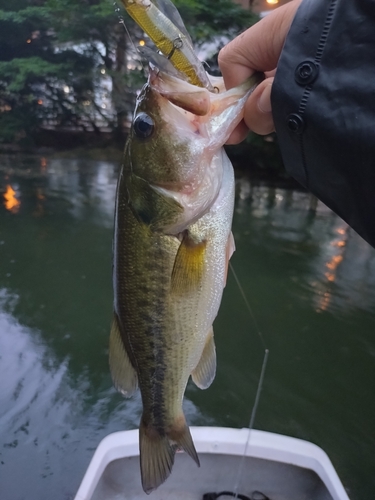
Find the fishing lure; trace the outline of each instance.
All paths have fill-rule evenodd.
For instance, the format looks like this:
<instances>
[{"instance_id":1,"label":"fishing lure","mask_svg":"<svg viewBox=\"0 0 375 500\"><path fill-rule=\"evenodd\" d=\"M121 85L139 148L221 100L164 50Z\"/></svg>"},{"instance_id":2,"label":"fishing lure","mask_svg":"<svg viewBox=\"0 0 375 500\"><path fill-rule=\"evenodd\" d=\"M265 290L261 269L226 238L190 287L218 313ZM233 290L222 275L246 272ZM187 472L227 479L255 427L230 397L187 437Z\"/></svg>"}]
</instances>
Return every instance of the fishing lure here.
<instances>
[{"instance_id":1,"label":"fishing lure","mask_svg":"<svg viewBox=\"0 0 375 500\"><path fill-rule=\"evenodd\" d=\"M210 91L215 91L205 70L202 63L198 58L194 50L191 38L187 32L183 22L177 9L170 0L121 0L127 12L151 39L154 43L159 51L172 63L173 67L186 77L187 81L195 86L207 88Z\"/></svg>"}]
</instances>

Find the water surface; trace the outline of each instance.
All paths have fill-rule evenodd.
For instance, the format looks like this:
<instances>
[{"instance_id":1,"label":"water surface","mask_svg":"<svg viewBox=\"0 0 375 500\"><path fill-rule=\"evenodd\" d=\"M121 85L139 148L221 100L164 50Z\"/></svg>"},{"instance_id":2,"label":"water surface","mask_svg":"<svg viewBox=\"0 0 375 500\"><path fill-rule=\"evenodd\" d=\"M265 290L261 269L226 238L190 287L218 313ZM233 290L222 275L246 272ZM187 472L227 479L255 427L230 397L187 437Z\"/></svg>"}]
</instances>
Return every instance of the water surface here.
<instances>
[{"instance_id":1,"label":"water surface","mask_svg":"<svg viewBox=\"0 0 375 500\"><path fill-rule=\"evenodd\" d=\"M255 424L257 428L307 439L319 445L328 453L352 500L375 498L375 310L375 251L330 210L306 193L256 185L244 177L238 179L236 208L233 228L237 249L232 261L252 308L258 327L250 318L234 279L230 274L215 329L218 358L218 373L210 389L201 392L190 383L186 392L185 411L190 425L248 426L264 352L258 333L260 329L270 351L269 362ZM141 408L139 395L127 402L112 388L107 361L108 330L111 319L111 248L114 199L118 166L108 162L12 156L0 158L0 494L5 500L65 500L73 498L94 450L102 438L110 432L137 427Z\"/></svg>"}]
</instances>

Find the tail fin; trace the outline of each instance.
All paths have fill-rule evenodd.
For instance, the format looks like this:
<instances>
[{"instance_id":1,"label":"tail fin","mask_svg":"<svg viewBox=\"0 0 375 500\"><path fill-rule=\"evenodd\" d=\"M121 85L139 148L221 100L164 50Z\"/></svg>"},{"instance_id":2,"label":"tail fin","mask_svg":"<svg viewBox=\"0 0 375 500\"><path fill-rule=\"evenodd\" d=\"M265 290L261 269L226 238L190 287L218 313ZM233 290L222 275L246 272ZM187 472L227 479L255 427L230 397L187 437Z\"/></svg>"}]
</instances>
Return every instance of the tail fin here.
<instances>
[{"instance_id":1,"label":"tail fin","mask_svg":"<svg viewBox=\"0 0 375 500\"><path fill-rule=\"evenodd\" d=\"M145 492L149 494L163 483L171 473L174 462L175 453L178 448L182 448L191 456L198 466L200 466L199 460L190 432L189 428L186 424L183 416L183 426L177 423L172 427L171 431L162 435L153 426L145 424L142 418L139 429L140 459L142 486Z\"/></svg>"}]
</instances>

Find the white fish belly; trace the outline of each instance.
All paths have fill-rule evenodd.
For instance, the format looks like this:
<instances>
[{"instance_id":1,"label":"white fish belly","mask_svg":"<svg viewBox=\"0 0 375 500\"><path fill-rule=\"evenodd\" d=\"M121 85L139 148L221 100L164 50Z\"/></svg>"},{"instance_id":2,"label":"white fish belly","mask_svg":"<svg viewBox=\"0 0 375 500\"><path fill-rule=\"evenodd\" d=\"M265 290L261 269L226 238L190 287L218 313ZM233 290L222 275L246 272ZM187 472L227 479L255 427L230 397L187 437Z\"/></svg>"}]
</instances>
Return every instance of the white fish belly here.
<instances>
[{"instance_id":1,"label":"white fish belly","mask_svg":"<svg viewBox=\"0 0 375 500\"><path fill-rule=\"evenodd\" d=\"M198 235L207 241L205 261L204 274L199 290L192 292L191 297L174 297L171 312L176 326L171 343L180 352L178 356L183 364L183 373L181 381L184 390L189 376L199 362L205 343L213 322L218 312L226 280L227 264L227 246L231 231L234 202L235 186L233 168L224 150L217 153L222 156L223 179L220 191L210 210L189 228L189 232L194 235Z\"/></svg>"}]
</instances>

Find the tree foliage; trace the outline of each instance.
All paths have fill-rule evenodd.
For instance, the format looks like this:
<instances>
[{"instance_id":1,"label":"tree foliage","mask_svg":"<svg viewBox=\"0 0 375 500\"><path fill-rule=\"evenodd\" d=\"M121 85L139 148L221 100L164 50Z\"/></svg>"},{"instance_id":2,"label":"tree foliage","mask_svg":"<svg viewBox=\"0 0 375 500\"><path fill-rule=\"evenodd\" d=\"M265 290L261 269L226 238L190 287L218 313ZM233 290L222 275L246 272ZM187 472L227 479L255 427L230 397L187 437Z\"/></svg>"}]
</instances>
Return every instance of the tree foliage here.
<instances>
[{"instance_id":1,"label":"tree foliage","mask_svg":"<svg viewBox=\"0 0 375 500\"><path fill-rule=\"evenodd\" d=\"M106 123L110 130L124 131L127 118L133 107L135 94L140 85L141 67L139 61L134 60L134 51L111 0L0 0L0 142L18 141L26 137L33 137L40 127L51 126L57 129L64 127L99 131L98 122ZM210 41L211 47L222 44L225 36L230 38L256 20L231 0L175 0L192 38L200 45ZM123 10L122 15L135 44L143 35ZM110 114L103 100L105 92L114 110Z\"/></svg>"},{"instance_id":2,"label":"tree foliage","mask_svg":"<svg viewBox=\"0 0 375 500\"><path fill-rule=\"evenodd\" d=\"M249 10L245 10L232 0L175 0L174 2L178 8L192 38L199 45L204 43L217 41L217 46L219 46L221 37L230 39L237 35L244 29L255 23L259 19Z\"/></svg>"}]
</instances>

